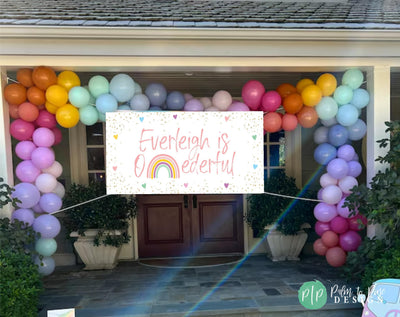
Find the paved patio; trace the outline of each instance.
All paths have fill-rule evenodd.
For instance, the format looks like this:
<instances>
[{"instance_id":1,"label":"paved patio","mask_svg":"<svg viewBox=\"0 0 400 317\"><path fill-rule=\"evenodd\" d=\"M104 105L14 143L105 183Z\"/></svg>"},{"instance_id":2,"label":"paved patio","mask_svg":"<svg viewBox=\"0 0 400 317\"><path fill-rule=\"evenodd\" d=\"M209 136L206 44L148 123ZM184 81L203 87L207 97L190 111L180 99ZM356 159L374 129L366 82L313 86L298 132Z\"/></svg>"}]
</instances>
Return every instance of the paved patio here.
<instances>
[{"instance_id":1,"label":"paved patio","mask_svg":"<svg viewBox=\"0 0 400 317\"><path fill-rule=\"evenodd\" d=\"M256 255L236 264L230 264L212 267L194 268L157 268L144 266L136 262L121 262L114 270L94 271L83 271L82 266L58 267L54 273L44 279L45 292L41 297L42 309L38 316L47 316L47 310L76 307L76 317L99 316L137 317L144 316L221 316L244 316L248 317L275 316L324 316L334 317L361 316L361 303L346 303L345 294L337 292L331 295L331 290L339 290L344 286L355 293L357 285L350 285L339 278L338 270L328 266L322 257L305 257L299 262L272 262L264 255ZM304 282L318 280L325 284L328 294L328 303L320 310L307 310L299 303L298 290Z\"/></svg>"}]
</instances>

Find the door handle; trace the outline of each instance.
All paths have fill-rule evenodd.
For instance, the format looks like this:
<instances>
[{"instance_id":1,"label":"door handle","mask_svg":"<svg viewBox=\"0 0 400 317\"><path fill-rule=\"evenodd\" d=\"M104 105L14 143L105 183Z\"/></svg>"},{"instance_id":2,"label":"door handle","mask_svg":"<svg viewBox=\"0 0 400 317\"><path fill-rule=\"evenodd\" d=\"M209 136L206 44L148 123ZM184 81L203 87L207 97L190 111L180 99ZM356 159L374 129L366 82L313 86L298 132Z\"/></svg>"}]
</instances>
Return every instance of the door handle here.
<instances>
[{"instance_id":1,"label":"door handle","mask_svg":"<svg viewBox=\"0 0 400 317\"><path fill-rule=\"evenodd\" d=\"M188 208L188 195L184 195L184 208Z\"/></svg>"},{"instance_id":2,"label":"door handle","mask_svg":"<svg viewBox=\"0 0 400 317\"><path fill-rule=\"evenodd\" d=\"M193 197L193 208L197 208L197 197L195 194Z\"/></svg>"}]
</instances>

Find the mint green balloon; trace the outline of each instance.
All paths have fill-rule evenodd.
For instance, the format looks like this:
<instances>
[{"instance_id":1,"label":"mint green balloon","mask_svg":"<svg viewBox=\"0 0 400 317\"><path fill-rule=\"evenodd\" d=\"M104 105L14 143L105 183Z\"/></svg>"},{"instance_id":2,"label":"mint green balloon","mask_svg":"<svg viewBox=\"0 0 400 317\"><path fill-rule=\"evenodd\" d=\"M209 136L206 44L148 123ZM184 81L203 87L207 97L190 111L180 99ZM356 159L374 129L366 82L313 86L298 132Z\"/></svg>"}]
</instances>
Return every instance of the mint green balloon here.
<instances>
[{"instance_id":1,"label":"mint green balloon","mask_svg":"<svg viewBox=\"0 0 400 317\"><path fill-rule=\"evenodd\" d=\"M364 76L360 69L354 68L352 69L350 69L345 72L342 78L342 84L345 85L349 86L352 90L359 88L362 84L364 80Z\"/></svg>"},{"instance_id":2,"label":"mint green balloon","mask_svg":"<svg viewBox=\"0 0 400 317\"><path fill-rule=\"evenodd\" d=\"M50 256L56 252L57 248L57 242L52 238L41 238L37 240L35 244L35 250L41 255L47 257L45 256Z\"/></svg>"},{"instance_id":3,"label":"mint green balloon","mask_svg":"<svg viewBox=\"0 0 400 317\"><path fill-rule=\"evenodd\" d=\"M88 105L90 100L90 92L83 87L77 86L72 88L71 88L69 92L69 100L71 104L78 108L80 108Z\"/></svg>"},{"instance_id":4,"label":"mint green balloon","mask_svg":"<svg viewBox=\"0 0 400 317\"><path fill-rule=\"evenodd\" d=\"M88 105L79 109L80 121L84 124L88 126L90 126L94 124L98 121L99 117L98 113L99 113L97 109L93 106Z\"/></svg>"},{"instance_id":5,"label":"mint green balloon","mask_svg":"<svg viewBox=\"0 0 400 317\"><path fill-rule=\"evenodd\" d=\"M336 115L338 111L338 105L334 98L330 97L323 97L320 102L316 105L315 109L318 115L321 120L328 120L336 116Z\"/></svg>"},{"instance_id":6,"label":"mint green balloon","mask_svg":"<svg viewBox=\"0 0 400 317\"><path fill-rule=\"evenodd\" d=\"M106 117L105 113L99 112L98 111L98 116L100 121L105 122L106 122Z\"/></svg>"},{"instance_id":7,"label":"mint green balloon","mask_svg":"<svg viewBox=\"0 0 400 317\"><path fill-rule=\"evenodd\" d=\"M88 104L91 105L95 106L96 98L91 94L88 86L83 87L89 92L90 97L89 102Z\"/></svg>"},{"instance_id":8,"label":"mint green balloon","mask_svg":"<svg viewBox=\"0 0 400 317\"><path fill-rule=\"evenodd\" d=\"M334 93L334 98L336 102L337 102L339 106L342 105L350 103L353 97L353 89L346 85L342 85L338 87L337 87Z\"/></svg>"},{"instance_id":9,"label":"mint green balloon","mask_svg":"<svg viewBox=\"0 0 400 317\"><path fill-rule=\"evenodd\" d=\"M97 76L94 76L90 79L88 84L90 93L92 94L94 98L96 98L103 94L105 94L109 93L109 83L107 79L103 76L99 75L95 75Z\"/></svg>"}]
</instances>

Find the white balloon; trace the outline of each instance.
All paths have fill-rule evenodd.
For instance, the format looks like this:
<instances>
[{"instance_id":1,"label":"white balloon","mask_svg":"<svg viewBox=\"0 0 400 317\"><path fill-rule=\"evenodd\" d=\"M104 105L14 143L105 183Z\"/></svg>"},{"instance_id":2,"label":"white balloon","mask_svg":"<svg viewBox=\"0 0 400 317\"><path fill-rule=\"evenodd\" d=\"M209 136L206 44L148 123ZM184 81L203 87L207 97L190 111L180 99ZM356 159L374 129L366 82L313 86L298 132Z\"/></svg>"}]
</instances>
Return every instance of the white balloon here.
<instances>
[{"instance_id":1,"label":"white balloon","mask_svg":"<svg viewBox=\"0 0 400 317\"><path fill-rule=\"evenodd\" d=\"M65 193L65 187L59 182L57 182L57 184L53 191L52 192L54 193L62 199L64 197Z\"/></svg>"},{"instance_id":2,"label":"white balloon","mask_svg":"<svg viewBox=\"0 0 400 317\"><path fill-rule=\"evenodd\" d=\"M325 188L326 187L330 185L336 185L338 184L338 180L332 177L330 174L326 173L320 177L320 183L321 187Z\"/></svg>"},{"instance_id":3,"label":"white balloon","mask_svg":"<svg viewBox=\"0 0 400 317\"><path fill-rule=\"evenodd\" d=\"M323 189L321 196L322 196L322 199L325 203L333 205L338 203L342 198L343 193L342 192L342 191L338 186L334 185L329 185Z\"/></svg>"},{"instance_id":4,"label":"white balloon","mask_svg":"<svg viewBox=\"0 0 400 317\"><path fill-rule=\"evenodd\" d=\"M40 192L43 193L48 193L52 192L55 188L57 184L57 181L55 177L51 174L46 173L42 173L37 177L35 181L35 185Z\"/></svg>"},{"instance_id":5,"label":"white balloon","mask_svg":"<svg viewBox=\"0 0 400 317\"><path fill-rule=\"evenodd\" d=\"M338 184L339 184L340 189L346 194L350 194L352 192L351 190L354 186L358 186L358 182L356 178L351 176L345 176L344 178L340 179Z\"/></svg>"}]
</instances>

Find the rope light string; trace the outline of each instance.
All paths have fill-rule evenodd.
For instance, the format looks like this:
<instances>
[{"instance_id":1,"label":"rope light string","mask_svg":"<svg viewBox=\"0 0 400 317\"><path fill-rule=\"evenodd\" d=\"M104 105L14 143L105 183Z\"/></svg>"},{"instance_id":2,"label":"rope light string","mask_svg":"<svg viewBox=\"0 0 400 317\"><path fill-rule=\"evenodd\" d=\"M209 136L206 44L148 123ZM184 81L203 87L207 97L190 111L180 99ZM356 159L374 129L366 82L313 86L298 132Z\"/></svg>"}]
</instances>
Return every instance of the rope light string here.
<instances>
[{"instance_id":1,"label":"rope light string","mask_svg":"<svg viewBox=\"0 0 400 317\"><path fill-rule=\"evenodd\" d=\"M78 204L61 209L57 211L51 213L51 214L55 214L61 212L78 207L79 206L92 202L103 198L110 195L105 194L105 195L100 196L84 202L82 202Z\"/></svg>"}]
</instances>

